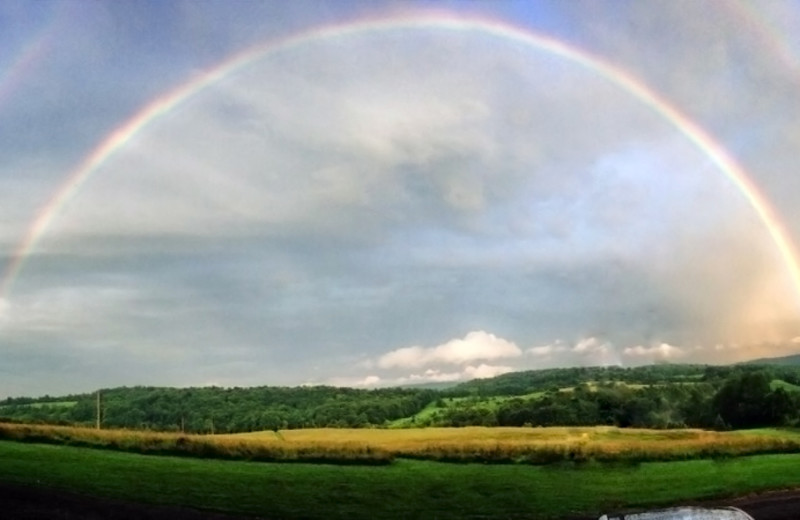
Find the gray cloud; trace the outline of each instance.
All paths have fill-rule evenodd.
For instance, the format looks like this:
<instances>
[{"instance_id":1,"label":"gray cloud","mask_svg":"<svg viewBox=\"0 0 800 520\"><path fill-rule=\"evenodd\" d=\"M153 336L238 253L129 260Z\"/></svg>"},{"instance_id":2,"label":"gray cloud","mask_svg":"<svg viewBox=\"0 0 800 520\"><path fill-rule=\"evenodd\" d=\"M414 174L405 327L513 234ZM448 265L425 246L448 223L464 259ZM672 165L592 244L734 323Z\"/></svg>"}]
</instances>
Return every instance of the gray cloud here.
<instances>
[{"instance_id":1,"label":"gray cloud","mask_svg":"<svg viewBox=\"0 0 800 520\"><path fill-rule=\"evenodd\" d=\"M35 373L56 370L93 377L53 379L52 388L159 382L163 384L349 382L362 385L481 377L513 369L580 364L740 359L748 352L780 352L799 333L795 291L765 229L736 187L679 131L605 78L553 55L487 34L419 28L320 39L264 56L197 94L149 124L108 159L58 214L27 262L0 312L0 342L14 346L8 362ZM712 6L665 2L610 9L594 3L591 17L572 4L558 7L576 30L549 27L639 76L710 131L743 162L796 238L800 232L793 167L797 132L796 76L772 56L761 57L757 40L724 9L717 18L700 16ZM0 257L9 258L31 219L89 147L147 101L213 61L255 41L261 10L251 6L224 19L220 47L193 52L187 41L204 41L203 19L212 11L170 12L141 47L131 25L110 48L80 53L107 40L121 13L96 13L102 23L48 57L60 66L35 78L41 85L24 98L32 139L7 145L9 162L0 164L0 189L7 195L0 208ZM59 102L84 83L83 70L93 82L85 98ZM481 355L467 355L471 331L484 331ZM0 105L3 114L22 126L26 110ZM19 376L0 391L35 388ZM294 11L290 17L298 27L314 23ZM129 63L113 61L126 48L134 52ZM40 361L54 344L60 345L50 361ZM284 34L276 24L265 31L272 36ZM526 353L513 357L509 345Z\"/></svg>"}]
</instances>

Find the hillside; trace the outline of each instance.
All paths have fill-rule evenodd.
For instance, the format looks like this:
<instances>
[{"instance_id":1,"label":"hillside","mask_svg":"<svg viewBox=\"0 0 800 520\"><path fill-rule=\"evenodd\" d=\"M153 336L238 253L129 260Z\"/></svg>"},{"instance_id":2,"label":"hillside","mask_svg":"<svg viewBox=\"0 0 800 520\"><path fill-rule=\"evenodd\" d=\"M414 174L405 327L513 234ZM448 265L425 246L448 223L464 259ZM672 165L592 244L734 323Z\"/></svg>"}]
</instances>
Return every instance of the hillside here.
<instances>
[{"instance_id":1,"label":"hillside","mask_svg":"<svg viewBox=\"0 0 800 520\"><path fill-rule=\"evenodd\" d=\"M716 368L703 365L682 365L661 364L636 367L582 367L534 370L509 373L486 379L476 379L461 384L444 393L454 396L474 395L487 396L509 396L529 394L533 392L576 386L586 383L605 383L614 382L643 385L690 382L715 376Z\"/></svg>"},{"instance_id":2,"label":"hillside","mask_svg":"<svg viewBox=\"0 0 800 520\"><path fill-rule=\"evenodd\" d=\"M796 366L800 366L800 354L786 356L770 358L761 358L745 362L744 364L753 365L773 365Z\"/></svg>"}]
</instances>

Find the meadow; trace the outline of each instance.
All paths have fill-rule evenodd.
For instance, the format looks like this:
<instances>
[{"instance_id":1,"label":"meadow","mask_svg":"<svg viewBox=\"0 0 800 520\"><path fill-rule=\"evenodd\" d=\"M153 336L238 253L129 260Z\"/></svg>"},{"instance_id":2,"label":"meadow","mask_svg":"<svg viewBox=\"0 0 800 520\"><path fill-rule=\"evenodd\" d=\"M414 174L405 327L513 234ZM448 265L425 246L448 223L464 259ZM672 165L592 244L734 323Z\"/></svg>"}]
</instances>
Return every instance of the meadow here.
<instances>
[{"instance_id":1,"label":"meadow","mask_svg":"<svg viewBox=\"0 0 800 520\"><path fill-rule=\"evenodd\" d=\"M387 466L342 466L299 463L291 464L213 460L196 458L144 455L75 447L0 441L0 481L143 503L189 506L196 509L273 518L382 519L419 518L520 518L559 519L596 518L604 513L625 509L685 503L695 500L741 495L765 490L800 486L800 454L747 456L727 459L643 463L639 464L567 463L544 466L517 464L457 464L401 459Z\"/></svg>"}]
</instances>

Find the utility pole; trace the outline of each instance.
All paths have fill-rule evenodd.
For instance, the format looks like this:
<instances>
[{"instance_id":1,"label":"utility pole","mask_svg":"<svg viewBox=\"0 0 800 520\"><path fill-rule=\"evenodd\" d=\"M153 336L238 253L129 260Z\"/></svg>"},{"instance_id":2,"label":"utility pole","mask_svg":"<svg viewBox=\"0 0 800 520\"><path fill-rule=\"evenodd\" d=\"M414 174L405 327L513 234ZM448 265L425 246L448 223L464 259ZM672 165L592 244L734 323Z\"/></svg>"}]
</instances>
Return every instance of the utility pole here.
<instances>
[{"instance_id":1,"label":"utility pole","mask_svg":"<svg viewBox=\"0 0 800 520\"><path fill-rule=\"evenodd\" d=\"M96 408L96 429L100 430L101 426L101 395L100 390L97 391Z\"/></svg>"}]
</instances>

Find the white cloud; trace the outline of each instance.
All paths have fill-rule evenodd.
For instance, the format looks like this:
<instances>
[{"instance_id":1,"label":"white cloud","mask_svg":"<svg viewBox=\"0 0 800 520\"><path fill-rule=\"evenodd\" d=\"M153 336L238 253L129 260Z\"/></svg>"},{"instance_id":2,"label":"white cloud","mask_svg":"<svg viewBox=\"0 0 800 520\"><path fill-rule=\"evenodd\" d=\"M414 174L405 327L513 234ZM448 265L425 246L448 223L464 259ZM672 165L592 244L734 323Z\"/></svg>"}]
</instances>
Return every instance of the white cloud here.
<instances>
[{"instance_id":1,"label":"white cloud","mask_svg":"<svg viewBox=\"0 0 800 520\"><path fill-rule=\"evenodd\" d=\"M439 382L453 382L461 380L464 374L457 372L443 372L437 369L429 369L421 374L412 374L408 376L399 378L397 382L401 384L412 383Z\"/></svg>"},{"instance_id":2,"label":"white cloud","mask_svg":"<svg viewBox=\"0 0 800 520\"><path fill-rule=\"evenodd\" d=\"M484 364L477 365L479 366L468 365L460 372L445 372L438 369L428 369L421 373L398 378L394 384L417 384L433 382L455 382L473 379L489 378L514 371L515 368L508 366L500 366Z\"/></svg>"},{"instance_id":3,"label":"white cloud","mask_svg":"<svg viewBox=\"0 0 800 520\"><path fill-rule=\"evenodd\" d=\"M397 349L385 354L378 359L378 364L381 368L404 367L416 367L421 366L427 363L430 356L428 352L433 349L426 349L416 346Z\"/></svg>"},{"instance_id":4,"label":"white cloud","mask_svg":"<svg viewBox=\"0 0 800 520\"><path fill-rule=\"evenodd\" d=\"M548 357L554 354L566 352L568 350L568 347L559 341L548 345L532 347L527 349L526 352L527 354L539 357Z\"/></svg>"},{"instance_id":5,"label":"white cloud","mask_svg":"<svg viewBox=\"0 0 800 520\"><path fill-rule=\"evenodd\" d=\"M552 368L574 366L616 365L620 363L618 349L610 341L591 336L579 340L573 344L565 342L559 339L550 344L531 347L524 352L536 362L534 368Z\"/></svg>"},{"instance_id":6,"label":"white cloud","mask_svg":"<svg viewBox=\"0 0 800 520\"><path fill-rule=\"evenodd\" d=\"M584 354L591 354L593 353L606 354L611 350L612 346L609 342L602 342L594 337L590 337L581 340L572 348L573 352Z\"/></svg>"},{"instance_id":7,"label":"white cloud","mask_svg":"<svg viewBox=\"0 0 800 520\"><path fill-rule=\"evenodd\" d=\"M370 375L366 377L365 377L361 383L360 382L359 386L373 386L377 385L381 382L381 378L378 376L374 375Z\"/></svg>"},{"instance_id":8,"label":"white cloud","mask_svg":"<svg viewBox=\"0 0 800 520\"><path fill-rule=\"evenodd\" d=\"M364 377L341 377L328 379L325 384L342 387L352 387L356 388L361 387L367 387L388 386L394 383L391 381L385 381L380 377L376 375L368 375ZM320 384L319 382L309 381L302 386L312 386Z\"/></svg>"},{"instance_id":9,"label":"white cloud","mask_svg":"<svg viewBox=\"0 0 800 520\"><path fill-rule=\"evenodd\" d=\"M474 331L469 333L462 339L453 339L435 347L428 348L417 346L401 348L390 352L380 357L378 361L378 366L385 369L394 368L413 368L436 364L463 364L480 360L489 360L518 357L522 354L521 349L512 342L483 331Z\"/></svg>"},{"instance_id":10,"label":"white cloud","mask_svg":"<svg viewBox=\"0 0 800 520\"><path fill-rule=\"evenodd\" d=\"M465 367L464 373L471 378L479 379L484 378L489 378L493 377L514 371L515 369L509 366L498 366L483 364L476 367L470 366Z\"/></svg>"},{"instance_id":11,"label":"white cloud","mask_svg":"<svg viewBox=\"0 0 800 520\"><path fill-rule=\"evenodd\" d=\"M670 345L666 343L662 343L648 347L646 347L639 345L632 347L625 348L623 352L625 356L654 359L655 360L669 360L684 357L686 353L683 348Z\"/></svg>"}]
</instances>

